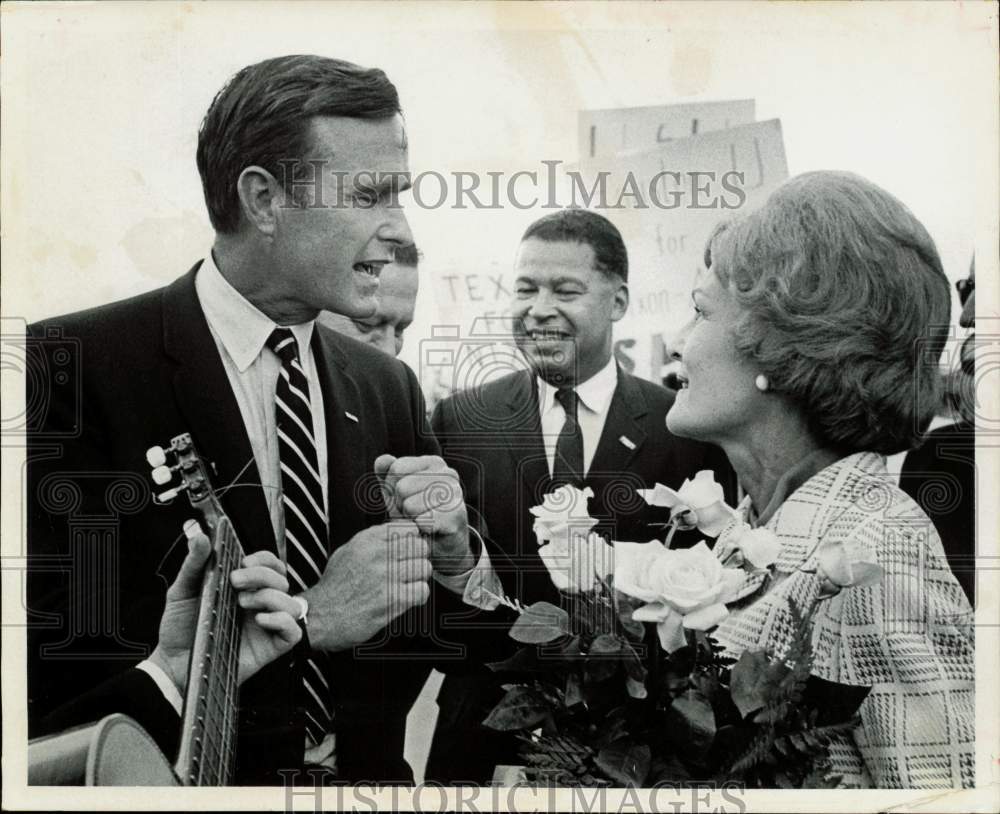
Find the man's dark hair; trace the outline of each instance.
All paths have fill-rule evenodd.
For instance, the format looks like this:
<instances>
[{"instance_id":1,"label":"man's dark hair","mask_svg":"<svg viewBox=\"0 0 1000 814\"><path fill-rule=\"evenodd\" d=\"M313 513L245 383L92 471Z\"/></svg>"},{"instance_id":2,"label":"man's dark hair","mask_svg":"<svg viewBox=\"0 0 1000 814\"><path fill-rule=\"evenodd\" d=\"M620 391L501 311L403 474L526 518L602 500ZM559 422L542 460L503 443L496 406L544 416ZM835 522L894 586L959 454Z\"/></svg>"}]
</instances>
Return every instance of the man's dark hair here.
<instances>
[{"instance_id":1,"label":"man's dark hair","mask_svg":"<svg viewBox=\"0 0 1000 814\"><path fill-rule=\"evenodd\" d=\"M295 176L287 168L305 159L310 148L310 122L316 116L339 116L374 120L390 118L401 111L396 88L381 70L364 68L345 61L310 55L290 55L267 60L242 68L216 95L199 129L197 162L212 226L220 233L236 232L240 219L240 205L237 193L237 181L244 168L257 165L272 173L288 189Z\"/></svg>"},{"instance_id":2,"label":"man's dark hair","mask_svg":"<svg viewBox=\"0 0 1000 814\"><path fill-rule=\"evenodd\" d=\"M574 242L589 245L594 252L596 269L607 275L616 275L626 282L628 278L628 256L622 237L618 230L608 219L594 212L577 208L568 208L547 215L532 223L523 234L522 241L533 238L548 242Z\"/></svg>"}]
</instances>

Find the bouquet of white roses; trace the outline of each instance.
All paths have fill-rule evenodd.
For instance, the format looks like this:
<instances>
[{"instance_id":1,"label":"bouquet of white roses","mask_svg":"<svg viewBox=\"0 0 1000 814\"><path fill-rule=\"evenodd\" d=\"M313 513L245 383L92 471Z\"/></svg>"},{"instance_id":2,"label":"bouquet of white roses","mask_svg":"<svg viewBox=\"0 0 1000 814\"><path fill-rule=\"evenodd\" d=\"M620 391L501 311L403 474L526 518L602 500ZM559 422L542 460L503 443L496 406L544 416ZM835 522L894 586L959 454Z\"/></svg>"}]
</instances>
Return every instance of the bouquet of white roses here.
<instances>
[{"instance_id":1,"label":"bouquet of white roses","mask_svg":"<svg viewBox=\"0 0 1000 814\"><path fill-rule=\"evenodd\" d=\"M494 729L519 732L528 780L557 785L649 785L657 783L738 782L759 786L824 786L836 779L826 777L825 762L831 736L854 725L852 717L867 691L833 685L811 676L810 618L815 608L795 609L797 636L788 654L747 651L737 660L727 657L708 632L729 614L728 605L751 597L766 585L781 544L770 530L750 528L741 511L727 506L711 472L702 472L675 491L659 484L641 493L648 503L672 509L666 543L609 542L593 531L598 522L586 508L592 491L565 486L546 496L542 505L532 508L541 558L562 598L559 605L540 601L526 607L506 596L498 599L520 613L508 634L522 646L510 659L490 666L510 679L504 697L484 722ZM829 551L818 556L824 599L848 586L880 577L873 568L852 570L841 552ZM669 548L675 530L696 528L716 540L712 548L704 541L688 549Z\"/></svg>"}]
</instances>

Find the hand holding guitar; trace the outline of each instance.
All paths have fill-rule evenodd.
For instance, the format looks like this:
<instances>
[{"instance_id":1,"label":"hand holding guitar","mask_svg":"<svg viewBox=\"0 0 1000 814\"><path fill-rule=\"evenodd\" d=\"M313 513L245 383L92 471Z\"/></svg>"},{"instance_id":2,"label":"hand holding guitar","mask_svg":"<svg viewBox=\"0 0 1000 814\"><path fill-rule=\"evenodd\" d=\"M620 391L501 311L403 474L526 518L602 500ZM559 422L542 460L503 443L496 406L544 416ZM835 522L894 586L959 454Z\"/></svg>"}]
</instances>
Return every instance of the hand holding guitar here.
<instances>
[{"instance_id":1,"label":"hand holding guitar","mask_svg":"<svg viewBox=\"0 0 1000 814\"><path fill-rule=\"evenodd\" d=\"M244 610L239 655L238 682L242 683L263 667L290 650L300 639L302 634L296 620L300 611L299 605L286 593L288 587L284 565L272 552L260 551L244 557L242 567L231 571L230 580L237 592L238 604ZM186 689L190 654L195 634L204 567L211 551L211 545L207 536L198 529L188 539L188 554L167 594L167 602L161 619L157 646L150 657L171 679L183 695Z\"/></svg>"}]
</instances>

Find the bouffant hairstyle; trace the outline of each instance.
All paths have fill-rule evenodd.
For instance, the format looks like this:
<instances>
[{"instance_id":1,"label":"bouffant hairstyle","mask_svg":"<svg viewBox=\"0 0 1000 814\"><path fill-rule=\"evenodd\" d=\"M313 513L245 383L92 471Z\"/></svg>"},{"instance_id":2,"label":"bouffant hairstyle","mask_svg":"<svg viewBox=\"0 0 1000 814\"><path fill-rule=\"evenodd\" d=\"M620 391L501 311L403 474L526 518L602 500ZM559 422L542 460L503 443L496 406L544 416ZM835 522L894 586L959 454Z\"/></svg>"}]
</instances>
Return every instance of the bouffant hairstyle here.
<instances>
[{"instance_id":1,"label":"bouffant hairstyle","mask_svg":"<svg viewBox=\"0 0 1000 814\"><path fill-rule=\"evenodd\" d=\"M522 242L531 238L549 242L573 242L589 245L595 254L595 269L609 276L616 275L626 283L628 279L628 258L624 242L618 229L606 218L594 212L577 208L567 208L546 215L531 224L522 237Z\"/></svg>"},{"instance_id":2,"label":"bouffant hairstyle","mask_svg":"<svg viewBox=\"0 0 1000 814\"><path fill-rule=\"evenodd\" d=\"M900 201L871 182L847 172L811 172L793 178L774 191L761 208L742 219L718 226L706 245L705 261L742 307L742 314L734 328L738 351L754 362L768 378L770 389L786 396L801 407L817 440L838 449L892 454L916 447L940 403L939 361L949 331L950 287L934 244L924 227Z\"/></svg>"},{"instance_id":3,"label":"bouffant hairstyle","mask_svg":"<svg viewBox=\"0 0 1000 814\"><path fill-rule=\"evenodd\" d=\"M212 226L220 233L234 233L239 227L241 212L236 183L244 168L259 165L280 180L288 191L294 181L303 175L305 168L295 164L306 160L311 144L311 120L318 116L339 116L374 120L390 118L400 112L399 98L395 87L381 70L363 68L346 61L310 55L292 55L270 59L245 67L233 76L215 97L201 125L196 158ZM293 166L292 174L285 171L287 166Z\"/></svg>"}]
</instances>

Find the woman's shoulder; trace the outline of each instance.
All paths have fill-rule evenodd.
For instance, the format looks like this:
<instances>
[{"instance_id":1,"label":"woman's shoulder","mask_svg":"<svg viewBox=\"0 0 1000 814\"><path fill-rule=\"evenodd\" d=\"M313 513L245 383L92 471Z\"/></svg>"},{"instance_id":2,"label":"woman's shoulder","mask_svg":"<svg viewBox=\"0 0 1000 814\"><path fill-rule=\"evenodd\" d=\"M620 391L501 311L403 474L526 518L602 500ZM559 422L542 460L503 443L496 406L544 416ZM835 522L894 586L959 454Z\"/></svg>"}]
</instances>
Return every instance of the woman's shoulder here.
<instances>
[{"instance_id":1,"label":"woman's shoulder","mask_svg":"<svg viewBox=\"0 0 1000 814\"><path fill-rule=\"evenodd\" d=\"M826 533L856 523L931 524L930 520L914 500L899 487L895 478L886 467L885 457L878 453L867 451L850 454L829 465L811 478L794 492L778 510L777 525L788 525L794 518L800 524L804 517L808 518L813 536L822 536Z\"/></svg>"}]
</instances>

